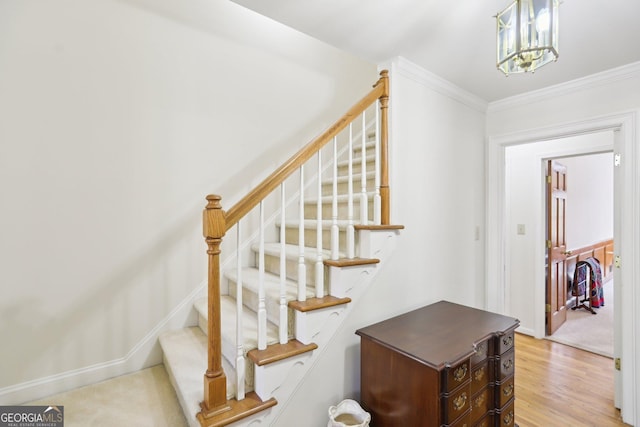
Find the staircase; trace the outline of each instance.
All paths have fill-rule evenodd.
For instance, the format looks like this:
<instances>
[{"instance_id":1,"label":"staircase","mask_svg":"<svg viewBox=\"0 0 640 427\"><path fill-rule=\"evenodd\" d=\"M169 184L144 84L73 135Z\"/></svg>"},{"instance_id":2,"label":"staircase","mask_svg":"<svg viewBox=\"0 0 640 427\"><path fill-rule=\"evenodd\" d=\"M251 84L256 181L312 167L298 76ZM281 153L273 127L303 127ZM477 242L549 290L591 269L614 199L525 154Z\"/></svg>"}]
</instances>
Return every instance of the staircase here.
<instances>
[{"instance_id":1,"label":"staircase","mask_svg":"<svg viewBox=\"0 0 640 427\"><path fill-rule=\"evenodd\" d=\"M386 159L386 111L388 99L388 77L385 70L371 93L366 96L329 129L305 147L230 210L223 212L219 196L209 196L204 215L204 232L209 251L209 287L207 296L197 300L194 305L199 320L197 326L164 333L160 338L166 367L190 426L247 425L253 421L269 426L278 415L278 402L286 401L333 335L393 249L393 242L402 226L389 225ZM220 259L222 236L225 240L225 259ZM236 229L235 242L228 231L233 225Z\"/></svg>"}]
</instances>

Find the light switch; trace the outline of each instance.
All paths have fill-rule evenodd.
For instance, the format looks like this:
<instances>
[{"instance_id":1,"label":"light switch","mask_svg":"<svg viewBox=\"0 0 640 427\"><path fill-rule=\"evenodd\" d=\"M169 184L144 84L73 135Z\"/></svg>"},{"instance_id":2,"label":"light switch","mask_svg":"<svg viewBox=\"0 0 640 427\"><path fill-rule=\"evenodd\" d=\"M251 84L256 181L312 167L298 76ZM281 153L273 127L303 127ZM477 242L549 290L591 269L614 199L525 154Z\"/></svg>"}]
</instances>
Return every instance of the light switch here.
<instances>
[{"instance_id":1,"label":"light switch","mask_svg":"<svg viewBox=\"0 0 640 427\"><path fill-rule=\"evenodd\" d=\"M517 234L520 235L525 235L525 225L523 224L517 224Z\"/></svg>"}]
</instances>

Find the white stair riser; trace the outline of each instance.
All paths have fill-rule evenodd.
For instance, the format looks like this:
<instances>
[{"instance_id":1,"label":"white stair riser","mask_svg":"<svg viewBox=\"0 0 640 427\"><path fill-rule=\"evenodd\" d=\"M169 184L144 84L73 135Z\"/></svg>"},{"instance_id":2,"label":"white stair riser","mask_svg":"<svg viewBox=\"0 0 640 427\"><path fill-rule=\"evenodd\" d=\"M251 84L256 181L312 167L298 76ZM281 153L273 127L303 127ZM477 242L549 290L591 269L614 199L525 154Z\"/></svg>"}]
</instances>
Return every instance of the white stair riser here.
<instances>
[{"instance_id":1,"label":"white stair riser","mask_svg":"<svg viewBox=\"0 0 640 427\"><path fill-rule=\"evenodd\" d=\"M317 204L314 202L306 202L304 210L306 219L317 219ZM360 214L360 193L354 193L353 198L353 217L356 222L359 222ZM322 203L322 219L327 220L332 219L333 211L332 201L327 201ZM344 201L339 201L337 205L338 209L338 218L343 219L348 219L348 203L345 199ZM372 221L374 212L373 207L373 202L370 196L367 204L368 210L368 219Z\"/></svg>"},{"instance_id":2,"label":"white stair riser","mask_svg":"<svg viewBox=\"0 0 640 427\"><path fill-rule=\"evenodd\" d=\"M317 261L305 257L306 281L307 286L315 286L316 282L316 273L315 273ZM280 272L280 257L272 255L265 254L265 271L273 274L279 276ZM288 258L286 261L285 268L286 278L292 280L298 281L298 274L299 260L297 259ZM328 280L328 268L323 263L322 267L323 271L324 283L326 284Z\"/></svg>"},{"instance_id":3,"label":"white stair riser","mask_svg":"<svg viewBox=\"0 0 640 427\"><path fill-rule=\"evenodd\" d=\"M333 182L327 182L322 184L322 196L329 196L333 195ZM348 181L340 181L337 185L337 194L348 194ZM357 192L361 190L361 178L359 175L353 178L353 191ZM375 178L371 176L367 178L366 185L367 191L373 191L375 188Z\"/></svg>"},{"instance_id":4,"label":"white stair riser","mask_svg":"<svg viewBox=\"0 0 640 427\"><path fill-rule=\"evenodd\" d=\"M279 298L274 298L267 295L265 297L265 302L267 313L267 320L276 325L280 325L280 318L279 313L280 307L279 302ZM257 293L246 287L243 287L243 298L242 302L245 307L255 312L258 311L259 298ZM287 328L289 337L293 338L294 328L294 314L293 310L288 308L288 324ZM229 279L229 295L236 299L236 283Z\"/></svg>"},{"instance_id":5,"label":"white stair riser","mask_svg":"<svg viewBox=\"0 0 640 427\"><path fill-rule=\"evenodd\" d=\"M298 244L299 231L297 227L291 226L287 226L286 237L286 243L291 244ZM317 230L309 228L305 230L305 246L310 247L315 247L317 242ZM322 243L323 249L329 250L331 247L331 231L328 229L323 229L322 234ZM347 244L346 239L346 231L340 228L338 240L339 238L338 246L340 252L345 253ZM358 233L355 233L355 238L356 250L357 252L358 240Z\"/></svg>"},{"instance_id":6,"label":"white stair riser","mask_svg":"<svg viewBox=\"0 0 640 427\"><path fill-rule=\"evenodd\" d=\"M361 156L362 150L362 142L360 138L358 138L353 140L352 149L352 156L354 160L358 159L358 162ZM368 136L366 143L365 142L367 156L371 156L375 151L375 135L371 134L373 135ZM347 159L348 151L344 150L346 151L342 154L341 160L346 161Z\"/></svg>"},{"instance_id":7,"label":"white stair riser","mask_svg":"<svg viewBox=\"0 0 640 427\"><path fill-rule=\"evenodd\" d=\"M362 166L360 158L353 158L352 174L359 174L362 170L361 166ZM337 172L338 176L344 176L348 175L348 162L338 164ZM367 158L366 165L366 171L373 171L375 168L375 162L371 159Z\"/></svg>"}]
</instances>

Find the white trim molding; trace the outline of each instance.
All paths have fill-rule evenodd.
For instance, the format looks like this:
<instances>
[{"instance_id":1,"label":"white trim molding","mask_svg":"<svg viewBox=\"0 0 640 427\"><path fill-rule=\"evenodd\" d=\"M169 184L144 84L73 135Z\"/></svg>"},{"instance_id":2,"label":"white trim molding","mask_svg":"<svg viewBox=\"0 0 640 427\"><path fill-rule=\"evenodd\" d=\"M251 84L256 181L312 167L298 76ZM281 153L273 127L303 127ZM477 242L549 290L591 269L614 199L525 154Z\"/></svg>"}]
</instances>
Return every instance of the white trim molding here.
<instances>
[{"instance_id":1,"label":"white trim molding","mask_svg":"<svg viewBox=\"0 0 640 427\"><path fill-rule=\"evenodd\" d=\"M640 425L638 418L638 399L640 395L640 353L639 349L640 317L636 309L640 304L640 226L637 220L640 216L640 144L638 132L640 112L634 110L568 123L520 131L509 134L490 136L487 143L486 161L487 181L487 266L486 281L487 285L486 306L488 310L503 313L506 309L506 296L509 292L505 268L506 264L505 250L506 232L504 226L506 213L505 186L505 149L510 146L556 139L608 130L614 132L614 150L623 160L622 166L616 173L614 185L616 194L615 219L616 224L614 234L616 253L622 260L622 268L615 270L616 293L621 292L616 299L616 327L614 357L621 357L623 371L614 371L616 386L616 405L620 407L623 420L632 425ZM536 310L533 332L536 337L544 337L544 286L534 296ZM535 249L536 281L544 281L544 236L541 236Z\"/></svg>"},{"instance_id":2,"label":"white trim molding","mask_svg":"<svg viewBox=\"0 0 640 427\"><path fill-rule=\"evenodd\" d=\"M161 333L168 330L177 329L196 324L197 320L193 306L195 300L202 295L205 290L206 282L203 282L195 289L123 356L119 358L25 382L5 387L0 389L0 405L17 405L44 398L44 397L113 378L134 372L162 363L162 352L158 343L158 338Z\"/></svg>"},{"instance_id":3,"label":"white trim molding","mask_svg":"<svg viewBox=\"0 0 640 427\"><path fill-rule=\"evenodd\" d=\"M486 113L488 105L487 101L461 88L439 76L402 57L396 57L391 62L396 65L393 71L400 73L404 76L413 80L441 94L446 96L482 113Z\"/></svg>"},{"instance_id":4,"label":"white trim molding","mask_svg":"<svg viewBox=\"0 0 640 427\"><path fill-rule=\"evenodd\" d=\"M640 76L640 61L629 64L570 81L546 87L542 89L529 92L509 97L489 103L487 109L488 112L495 112L530 104L536 102L583 90L586 88L591 88L621 80Z\"/></svg>"}]
</instances>

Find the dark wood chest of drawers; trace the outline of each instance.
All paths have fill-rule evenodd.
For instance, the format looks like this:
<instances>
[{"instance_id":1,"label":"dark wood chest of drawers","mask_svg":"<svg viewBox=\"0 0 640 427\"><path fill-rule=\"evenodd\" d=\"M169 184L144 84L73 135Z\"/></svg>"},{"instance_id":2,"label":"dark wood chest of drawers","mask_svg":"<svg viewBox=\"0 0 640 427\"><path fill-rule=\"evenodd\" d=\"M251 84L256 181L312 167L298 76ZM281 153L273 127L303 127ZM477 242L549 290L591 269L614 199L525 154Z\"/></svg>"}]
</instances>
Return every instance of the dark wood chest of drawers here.
<instances>
[{"instance_id":1,"label":"dark wood chest of drawers","mask_svg":"<svg viewBox=\"0 0 640 427\"><path fill-rule=\"evenodd\" d=\"M371 427L391 426L460 427L514 427L514 378L515 362L514 331L520 322L513 318L444 301L424 307L361 329L356 332L361 338L361 404L372 416Z\"/></svg>"}]
</instances>

